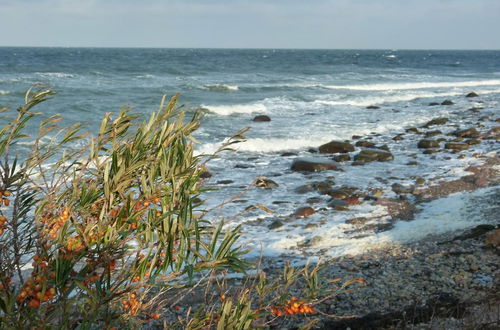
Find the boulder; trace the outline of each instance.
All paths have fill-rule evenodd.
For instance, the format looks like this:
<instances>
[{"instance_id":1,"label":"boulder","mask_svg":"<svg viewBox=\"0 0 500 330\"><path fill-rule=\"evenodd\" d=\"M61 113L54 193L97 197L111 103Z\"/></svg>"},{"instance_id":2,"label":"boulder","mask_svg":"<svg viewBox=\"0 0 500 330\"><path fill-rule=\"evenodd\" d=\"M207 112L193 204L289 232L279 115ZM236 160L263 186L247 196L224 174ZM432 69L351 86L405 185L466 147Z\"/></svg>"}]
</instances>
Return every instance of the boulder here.
<instances>
[{"instance_id":1,"label":"boulder","mask_svg":"<svg viewBox=\"0 0 500 330\"><path fill-rule=\"evenodd\" d=\"M259 116L255 116L253 119L254 122L267 122L271 121L271 118L269 116L265 115L257 115Z\"/></svg>"},{"instance_id":2,"label":"boulder","mask_svg":"<svg viewBox=\"0 0 500 330\"><path fill-rule=\"evenodd\" d=\"M352 165L358 165L370 162L377 161L377 158L370 155L362 154L358 154L354 156L354 160L357 163L355 164L353 163Z\"/></svg>"},{"instance_id":3,"label":"boulder","mask_svg":"<svg viewBox=\"0 0 500 330\"><path fill-rule=\"evenodd\" d=\"M322 153L346 153L354 151L354 145L353 147L350 143L339 141L332 141L330 142L320 146L319 148L319 152Z\"/></svg>"},{"instance_id":4,"label":"boulder","mask_svg":"<svg viewBox=\"0 0 500 330\"><path fill-rule=\"evenodd\" d=\"M254 185L257 187L269 189L273 188L278 187L278 184L272 180L268 179L264 177L260 177L256 179Z\"/></svg>"},{"instance_id":5,"label":"boulder","mask_svg":"<svg viewBox=\"0 0 500 330\"><path fill-rule=\"evenodd\" d=\"M441 132L443 131L437 130L432 130L434 131L429 131L425 133L425 137L428 138L434 137L440 135L444 134Z\"/></svg>"},{"instance_id":6,"label":"boulder","mask_svg":"<svg viewBox=\"0 0 500 330\"><path fill-rule=\"evenodd\" d=\"M333 198L338 199L343 199L348 197L349 195L349 193L341 189L331 189L327 194Z\"/></svg>"},{"instance_id":7,"label":"boulder","mask_svg":"<svg viewBox=\"0 0 500 330\"><path fill-rule=\"evenodd\" d=\"M408 133L417 134L419 133L418 129L414 127L412 127L405 129L405 132Z\"/></svg>"},{"instance_id":8,"label":"boulder","mask_svg":"<svg viewBox=\"0 0 500 330\"><path fill-rule=\"evenodd\" d=\"M453 101L449 100L445 100L440 104L443 105L447 106L449 105L453 105L454 103Z\"/></svg>"},{"instance_id":9,"label":"boulder","mask_svg":"<svg viewBox=\"0 0 500 330\"><path fill-rule=\"evenodd\" d=\"M439 125L443 125L447 123L448 122L448 118L444 117L440 118L436 118L431 120L421 127L428 128L431 126Z\"/></svg>"},{"instance_id":10,"label":"boulder","mask_svg":"<svg viewBox=\"0 0 500 330\"><path fill-rule=\"evenodd\" d=\"M471 92L467 94L466 97L469 98L477 97L479 96L478 94L474 92Z\"/></svg>"},{"instance_id":11,"label":"boulder","mask_svg":"<svg viewBox=\"0 0 500 330\"><path fill-rule=\"evenodd\" d=\"M407 186L402 185L398 183L394 183L391 187L392 191L396 193L397 194L408 194L414 191L415 187L413 185Z\"/></svg>"},{"instance_id":12,"label":"boulder","mask_svg":"<svg viewBox=\"0 0 500 330\"><path fill-rule=\"evenodd\" d=\"M339 154L341 155L337 155L333 157L334 161L339 162L343 162L351 160L351 159L350 155L346 154Z\"/></svg>"},{"instance_id":13,"label":"boulder","mask_svg":"<svg viewBox=\"0 0 500 330\"><path fill-rule=\"evenodd\" d=\"M478 145L481 144L481 140L475 139L469 139L464 142L470 146L474 145Z\"/></svg>"},{"instance_id":14,"label":"boulder","mask_svg":"<svg viewBox=\"0 0 500 330\"><path fill-rule=\"evenodd\" d=\"M346 202L340 199L333 199L328 203L328 207L332 208L338 211L345 211L349 210L348 206L350 205Z\"/></svg>"},{"instance_id":15,"label":"boulder","mask_svg":"<svg viewBox=\"0 0 500 330\"><path fill-rule=\"evenodd\" d=\"M338 168L336 162L330 160L310 158L298 158L293 161L291 168L292 171L305 172L316 172L328 170L337 170Z\"/></svg>"},{"instance_id":16,"label":"boulder","mask_svg":"<svg viewBox=\"0 0 500 330\"><path fill-rule=\"evenodd\" d=\"M373 157L378 161L382 162L385 161L390 161L394 159L394 157L392 153L386 150L374 148L363 148L357 156L368 156ZM355 157L355 160L361 160L360 158L356 159Z\"/></svg>"},{"instance_id":17,"label":"boulder","mask_svg":"<svg viewBox=\"0 0 500 330\"><path fill-rule=\"evenodd\" d=\"M282 227L284 225L282 221L278 220L276 220L272 222L268 227L268 228L272 230L275 229Z\"/></svg>"},{"instance_id":18,"label":"boulder","mask_svg":"<svg viewBox=\"0 0 500 330\"><path fill-rule=\"evenodd\" d=\"M311 207L300 207L294 212L294 216L298 218L305 218L310 216L314 214L315 212L315 210Z\"/></svg>"},{"instance_id":19,"label":"boulder","mask_svg":"<svg viewBox=\"0 0 500 330\"><path fill-rule=\"evenodd\" d=\"M452 133L453 136L465 138L474 138L479 136L479 132L474 128L469 128L467 129L457 130L453 132Z\"/></svg>"},{"instance_id":20,"label":"boulder","mask_svg":"<svg viewBox=\"0 0 500 330\"><path fill-rule=\"evenodd\" d=\"M365 147L370 148L375 146L375 143L368 141L357 141L355 144L355 146L360 147Z\"/></svg>"},{"instance_id":21,"label":"boulder","mask_svg":"<svg viewBox=\"0 0 500 330\"><path fill-rule=\"evenodd\" d=\"M469 149L469 145L465 143L451 142L445 144L445 149L456 150L465 150Z\"/></svg>"},{"instance_id":22,"label":"boulder","mask_svg":"<svg viewBox=\"0 0 500 330\"><path fill-rule=\"evenodd\" d=\"M380 107L379 106L369 105L371 106L367 106L366 109L380 109Z\"/></svg>"},{"instance_id":23,"label":"boulder","mask_svg":"<svg viewBox=\"0 0 500 330\"><path fill-rule=\"evenodd\" d=\"M419 141L417 147L422 149L435 148L439 148L439 142L435 140L429 139L423 139Z\"/></svg>"}]
</instances>

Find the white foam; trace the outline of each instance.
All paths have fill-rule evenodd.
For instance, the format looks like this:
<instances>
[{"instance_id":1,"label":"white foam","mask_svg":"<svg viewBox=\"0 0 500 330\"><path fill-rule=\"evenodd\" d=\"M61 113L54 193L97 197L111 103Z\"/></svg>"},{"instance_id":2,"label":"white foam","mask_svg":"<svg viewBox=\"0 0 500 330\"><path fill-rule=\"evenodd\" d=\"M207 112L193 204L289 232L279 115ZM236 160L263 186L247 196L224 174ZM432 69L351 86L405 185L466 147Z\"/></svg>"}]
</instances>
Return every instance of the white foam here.
<instances>
[{"instance_id":1,"label":"white foam","mask_svg":"<svg viewBox=\"0 0 500 330\"><path fill-rule=\"evenodd\" d=\"M267 108L264 104L260 103L255 103L253 104L248 104L226 105L202 105L201 107L209 111L217 114L226 116L234 114L248 114L256 112L266 112Z\"/></svg>"},{"instance_id":2,"label":"white foam","mask_svg":"<svg viewBox=\"0 0 500 330\"><path fill-rule=\"evenodd\" d=\"M235 85L219 84L206 84L208 85L203 85L203 88L211 90L220 90L231 91L235 91L239 90L239 87Z\"/></svg>"},{"instance_id":3,"label":"white foam","mask_svg":"<svg viewBox=\"0 0 500 330\"><path fill-rule=\"evenodd\" d=\"M38 72L34 74L38 75L36 76L51 78L72 78L76 77L76 75L67 73L57 72Z\"/></svg>"},{"instance_id":4,"label":"white foam","mask_svg":"<svg viewBox=\"0 0 500 330\"><path fill-rule=\"evenodd\" d=\"M377 84L349 85L328 85L322 87L332 89L344 89L348 90L369 91L399 90L423 89L436 88L465 87L495 86L500 85L500 80L483 80L481 81L472 81L450 82L417 82L399 83Z\"/></svg>"},{"instance_id":5,"label":"white foam","mask_svg":"<svg viewBox=\"0 0 500 330\"><path fill-rule=\"evenodd\" d=\"M0 95L9 95L10 93L10 91L2 90L0 90Z\"/></svg>"}]
</instances>

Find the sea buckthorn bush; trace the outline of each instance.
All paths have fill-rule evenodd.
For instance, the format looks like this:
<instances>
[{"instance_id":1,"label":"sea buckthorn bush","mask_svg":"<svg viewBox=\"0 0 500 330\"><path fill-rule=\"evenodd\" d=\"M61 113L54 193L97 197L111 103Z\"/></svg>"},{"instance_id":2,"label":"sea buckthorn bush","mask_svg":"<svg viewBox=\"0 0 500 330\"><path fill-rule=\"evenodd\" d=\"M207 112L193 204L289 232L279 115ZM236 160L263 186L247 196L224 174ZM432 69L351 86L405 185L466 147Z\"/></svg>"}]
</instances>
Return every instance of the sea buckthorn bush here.
<instances>
[{"instance_id":1,"label":"sea buckthorn bush","mask_svg":"<svg viewBox=\"0 0 500 330\"><path fill-rule=\"evenodd\" d=\"M1 108L4 126L0 131L0 255L0 328L70 328L107 327L136 324L148 319L157 319L160 301L153 298L170 289L180 287L199 272L215 269L243 270L245 264L240 258L242 251L234 244L238 236L238 229L223 231L223 223L215 226L197 215L193 200L201 193L200 176L202 170L198 156L194 156L191 135L199 126L199 114L193 111L189 119L186 110L177 105L178 96L163 100L159 109L142 122L128 109L122 109L115 117L105 114L96 136L85 133L79 123L61 129L62 117L58 115L48 117L34 111L35 107L55 94L42 86L35 86L26 93L24 104L15 110ZM20 157L16 145L25 141L32 146L28 153ZM33 122L39 120L40 125L33 135Z\"/></svg>"}]
</instances>

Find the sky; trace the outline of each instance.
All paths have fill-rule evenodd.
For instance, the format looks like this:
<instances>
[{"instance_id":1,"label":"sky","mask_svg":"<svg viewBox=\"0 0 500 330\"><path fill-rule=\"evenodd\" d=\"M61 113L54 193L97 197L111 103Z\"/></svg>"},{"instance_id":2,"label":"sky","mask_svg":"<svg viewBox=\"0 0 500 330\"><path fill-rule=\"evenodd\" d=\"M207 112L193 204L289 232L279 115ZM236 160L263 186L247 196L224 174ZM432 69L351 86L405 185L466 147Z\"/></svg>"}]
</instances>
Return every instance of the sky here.
<instances>
[{"instance_id":1,"label":"sky","mask_svg":"<svg viewBox=\"0 0 500 330\"><path fill-rule=\"evenodd\" d=\"M309 48L332 49L500 49L500 0L163 0L0 0L0 46L122 47L190 47L213 48Z\"/></svg>"}]
</instances>

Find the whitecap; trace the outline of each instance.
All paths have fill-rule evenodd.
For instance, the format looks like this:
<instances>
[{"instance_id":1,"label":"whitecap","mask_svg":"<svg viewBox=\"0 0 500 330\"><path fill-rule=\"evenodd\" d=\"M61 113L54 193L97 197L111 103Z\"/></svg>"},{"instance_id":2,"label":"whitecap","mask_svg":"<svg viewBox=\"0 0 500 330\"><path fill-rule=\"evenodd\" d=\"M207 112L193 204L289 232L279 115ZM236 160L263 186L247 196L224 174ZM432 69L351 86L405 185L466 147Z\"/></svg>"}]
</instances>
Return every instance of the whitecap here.
<instances>
[{"instance_id":1,"label":"whitecap","mask_svg":"<svg viewBox=\"0 0 500 330\"><path fill-rule=\"evenodd\" d=\"M36 72L35 74L38 76L46 78L73 78L77 76L74 74L59 72Z\"/></svg>"},{"instance_id":2,"label":"whitecap","mask_svg":"<svg viewBox=\"0 0 500 330\"><path fill-rule=\"evenodd\" d=\"M435 88L444 88L467 87L495 86L500 85L500 80L481 80L479 81L471 81L449 82L415 82L393 83L373 84L351 85L321 85L321 87L329 89L340 89L364 91L375 91L398 90L424 89Z\"/></svg>"},{"instance_id":3,"label":"whitecap","mask_svg":"<svg viewBox=\"0 0 500 330\"><path fill-rule=\"evenodd\" d=\"M267 111L267 107L261 103L256 103L252 104L247 104L225 105L202 105L200 106L210 112L225 116L235 114L249 114L255 112L263 112Z\"/></svg>"},{"instance_id":4,"label":"whitecap","mask_svg":"<svg viewBox=\"0 0 500 330\"><path fill-rule=\"evenodd\" d=\"M235 91L239 90L239 87L235 85L219 84L208 84L201 86L205 89L219 91Z\"/></svg>"},{"instance_id":5,"label":"whitecap","mask_svg":"<svg viewBox=\"0 0 500 330\"><path fill-rule=\"evenodd\" d=\"M0 90L0 95L8 95L12 92L6 90Z\"/></svg>"}]
</instances>

